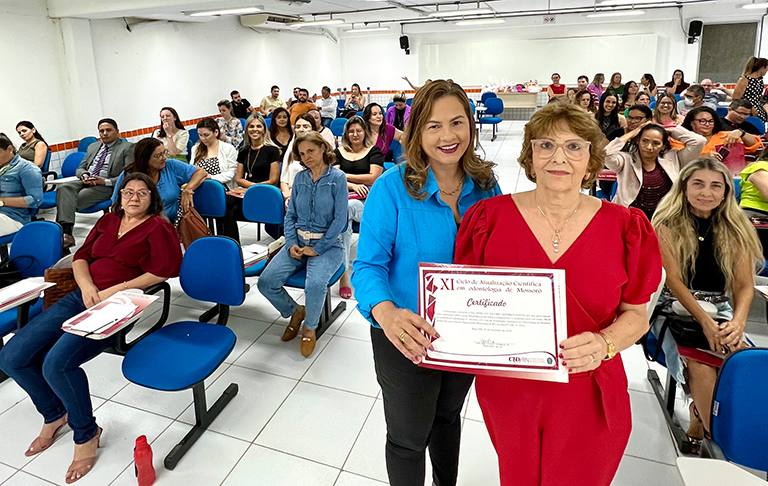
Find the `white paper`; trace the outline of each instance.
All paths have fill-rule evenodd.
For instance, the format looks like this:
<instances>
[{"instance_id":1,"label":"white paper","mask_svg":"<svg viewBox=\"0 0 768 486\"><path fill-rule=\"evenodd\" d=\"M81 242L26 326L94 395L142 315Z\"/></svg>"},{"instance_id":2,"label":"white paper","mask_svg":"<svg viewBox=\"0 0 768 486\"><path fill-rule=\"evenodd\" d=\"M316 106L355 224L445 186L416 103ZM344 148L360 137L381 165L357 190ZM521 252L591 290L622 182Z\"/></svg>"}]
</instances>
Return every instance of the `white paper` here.
<instances>
[{"instance_id":1,"label":"white paper","mask_svg":"<svg viewBox=\"0 0 768 486\"><path fill-rule=\"evenodd\" d=\"M110 303L100 309L92 311L89 316L70 329L83 332L96 332L107 326L118 322L124 318L130 315L136 310L137 306L129 301L122 303Z\"/></svg>"},{"instance_id":2,"label":"white paper","mask_svg":"<svg viewBox=\"0 0 768 486\"><path fill-rule=\"evenodd\" d=\"M246 265L253 262L267 257L268 251L267 246L256 243L243 247L242 251L244 263Z\"/></svg>"},{"instance_id":3,"label":"white paper","mask_svg":"<svg viewBox=\"0 0 768 486\"><path fill-rule=\"evenodd\" d=\"M0 305L17 299L38 289L43 290L44 284L38 280L25 279L6 287L0 290Z\"/></svg>"},{"instance_id":4,"label":"white paper","mask_svg":"<svg viewBox=\"0 0 768 486\"><path fill-rule=\"evenodd\" d=\"M47 184L57 185L80 180L80 178L76 176L73 176L69 177L61 178L57 179L47 180L44 182Z\"/></svg>"}]
</instances>

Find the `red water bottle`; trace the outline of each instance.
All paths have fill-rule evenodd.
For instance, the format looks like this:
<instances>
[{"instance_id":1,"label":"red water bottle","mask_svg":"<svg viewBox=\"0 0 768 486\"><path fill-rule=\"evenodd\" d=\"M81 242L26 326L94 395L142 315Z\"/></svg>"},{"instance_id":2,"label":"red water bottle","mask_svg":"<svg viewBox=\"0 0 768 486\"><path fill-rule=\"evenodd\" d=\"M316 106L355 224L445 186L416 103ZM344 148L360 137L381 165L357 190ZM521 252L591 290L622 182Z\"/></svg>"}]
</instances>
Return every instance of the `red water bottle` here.
<instances>
[{"instance_id":1,"label":"red water bottle","mask_svg":"<svg viewBox=\"0 0 768 486\"><path fill-rule=\"evenodd\" d=\"M136 439L136 443L134 451L135 468L138 484L140 486L151 486L154 482L156 478L155 471L153 465L153 453L145 435L142 435Z\"/></svg>"}]
</instances>

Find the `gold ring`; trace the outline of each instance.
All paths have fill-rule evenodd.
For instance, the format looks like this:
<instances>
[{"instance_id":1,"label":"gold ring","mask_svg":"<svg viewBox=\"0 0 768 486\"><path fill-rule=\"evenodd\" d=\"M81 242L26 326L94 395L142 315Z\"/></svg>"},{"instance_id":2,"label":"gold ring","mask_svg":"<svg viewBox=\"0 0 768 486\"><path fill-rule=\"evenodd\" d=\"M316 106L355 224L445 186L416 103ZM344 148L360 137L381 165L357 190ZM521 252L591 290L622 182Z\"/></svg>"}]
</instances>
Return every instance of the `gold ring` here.
<instances>
[{"instance_id":1,"label":"gold ring","mask_svg":"<svg viewBox=\"0 0 768 486\"><path fill-rule=\"evenodd\" d=\"M594 363L595 361L595 359L593 355L591 353L590 355L591 360L590 364Z\"/></svg>"},{"instance_id":2,"label":"gold ring","mask_svg":"<svg viewBox=\"0 0 768 486\"><path fill-rule=\"evenodd\" d=\"M404 331L402 331L399 336L398 336L401 342L404 342L404 337L406 334L406 332Z\"/></svg>"}]
</instances>

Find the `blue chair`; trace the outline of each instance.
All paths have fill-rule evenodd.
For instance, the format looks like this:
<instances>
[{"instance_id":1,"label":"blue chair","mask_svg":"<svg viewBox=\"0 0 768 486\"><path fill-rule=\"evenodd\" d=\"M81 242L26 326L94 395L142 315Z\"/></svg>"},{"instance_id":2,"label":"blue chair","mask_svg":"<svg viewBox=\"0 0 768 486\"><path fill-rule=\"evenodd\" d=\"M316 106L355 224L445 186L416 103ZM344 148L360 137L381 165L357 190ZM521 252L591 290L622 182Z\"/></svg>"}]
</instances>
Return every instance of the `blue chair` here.
<instances>
[{"instance_id":1,"label":"blue chair","mask_svg":"<svg viewBox=\"0 0 768 486\"><path fill-rule=\"evenodd\" d=\"M165 469L173 470L178 462L238 392L238 385L232 382L211 407L207 407L204 380L214 372L232 351L236 342L235 333L226 326L229 315L229 307L241 305L245 299L246 289L243 270L243 261L240 247L234 240L224 237L205 237L194 242L187 250L181 266L180 283L185 293L192 298L216 304L219 309L219 317L215 324L193 321L187 321L172 323L152 333L134 345L126 354L122 364L123 375L130 381L140 386L163 391L176 391L192 389L195 413L195 424L187 434L164 459Z\"/></svg>"},{"instance_id":2,"label":"blue chair","mask_svg":"<svg viewBox=\"0 0 768 486\"><path fill-rule=\"evenodd\" d=\"M192 147L194 146L193 142L190 140L188 140L187 145L187 161L190 162L191 162Z\"/></svg>"},{"instance_id":3,"label":"blue chair","mask_svg":"<svg viewBox=\"0 0 768 486\"><path fill-rule=\"evenodd\" d=\"M199 141L199 135L196 127L188 130L190 143L191 141L193 145Z\"/></svg>"},{"instance_id":4,"label":"blue chair","mask_svg":"<svg viewBox=\"0 0 768 486\"><path fill-rule=\"evenodd\" d=\"M471 107L471 113L473 118L476 112L476 106L473 100L471 99L469 99L470 109Z\"/></svg>"},{"instance_id":5,"label":"blue chair","mask_svg":"<svg viewBox=\"0 0 768 486\"><path fill-rule=\"evenodd\" d=\"M47 151L45 160L42 168L42 172L48 172L49 170L50 162L52 154L52 152L49 147Z\"/></svg>"},{"instance_id":6,"label":"blue chair","mask_svg":"<svg viewBox=\"0 0 768 486\"><path fill-rule=\"evenodd\" d=\"M656 99L654 98L652 98L650 103L649 108L654 109L656 105Z\"/></svg>"},{"instance_id":7,"label":"blue chair","mask_svg":"<svg viewBox=\"0 0 768 486\"><path fill-rule=\"evenodd\" d=\"M703 455L727 460L743 466L763 471L768 470L768 457L758 444L764 444L768 438L768 416L764 411L764 406L768 401L768 348L749 348L734 353L725 359L719 371L713 397L710 428L712 440L704 440Z\"/></svg>"},{"instance_id":8,"label":"blue chair","mask_svg":"<svg viewBox=\"0 0 768 486\"><path fill-rule=\"evenodd\" d=\"M759 131L760 135L764 135L766 133L766 129L765 124L760 118L752 116L746 118L746 122L750 123Z\"/></svg>"},{"instance_id":9,"label":"blue chair","mask_svg":"<svg viewBox=\"0 0 768 486\"><path fill-rule=\"evenodd\" d=\"M734 195L738 203L739 202L740 202L742 188L741 187L741 178L735 178L733 179L734 185Z\"/></svg>"},{"instance_id":10,"label":"blue chair","mask_svg":"<svg viewBox=\"0 0 768 486\"><path fill-rule=\"evenodd\" d=\"M268 131L269 130L271 126L271 122L272 118L271 113L263 120L265 120L265 124Z\"/></svg>"},{"instance_id":11,"label":"blue chair","mask_svg":"<svg viewBox=\"0 0 768 486\"><path fill-rule=\"evenodd\" d=\"M394 139L389 149L393 151L393 162L395 165L402 162L403 152L403 148L401 143L395 140Z\"/></svg>"},{"instance_id":12,"label":"blue chair","mask_svg":"<svg viewBox=\"0 0 768 486\"><path fill-rule=\"evenodd\" d=\"M334 274L329 282L323 309L316 332L316 338L319 339L320 337L346 309L346 302L341 302L333 309L330 294L330 289L340 278L344 272L345 268L343 263ZM304 289L306 280L306 266L289 277L284 286L300 289Z\"/></svg>"},{"instance_id":13,"label":"blue chair","mask_svg":"<svg viewBox=\"0 0 768 486\"><path fill-rule=\"evenodd\" d=\"M345 118L335 118L331 123L330 129L332 133L335 137L341 137L343 134L344 128L348 120Z\"/></svg>"},{"instance_id":14,"label":"blue chair","mask_svg":"<svg viewBox=\"0 0 768 486\"><path fill-rule=\"evenodd\" d=\"M85 137L79 141L77 151L80 152L84 153L86 152L88 147L93 143L97 142L99 140L95 137L91 136L87 137Z\"/></svg>"},{"instance_id":15,"label":"blue chair","mask_svg":"<svg viewBox=\"0 0 768 486\"><path fill-rule=\"evenodd\" d=\"M284 200L281 192L277 187L263 184L260 184L249 187L244 196L242 206L243 214L248 221L259 223L269 224L282 225L284 221ZM245 269L245 276L256 276L260 275L266 266L266 259Z\"/></svg>"},{"instance_id":16,"label":"blue chair","mask_svg":"<svg viewBox=\"0 0 768 486\"><path fill-rule=\"evenodd\" d=\"M363 115L364 110L361 110L356 113L356 116L358 116L362 117Z\"/></svg>"},{"instance_id":17,"label":"blue chair","mask_svg":"<svg viewBox=\"0 0 768 486\"><path fill-rule=\"evenodd\" d=\"M726 107L718 106L716 109L716 111L717 115L721 117L721 118L726 116L728 112L728 108Z\"/></svg>"},{"instance_id":18,"label":"blue chair","mask_svg":"<svg viewBox=\"0 0 768 486\"><path fill-rule=\"evenodd\" d=\"M241 127L244 129L245 129L246 123L247 120L244 118L239 118L239 119L241 123Z\"/></svg>"},{"instance_id":19,"label":"blue chair","mask_svg":"<svg viewBox=\"0 0 768 486\"><path fill-rule=\"evenodd\" d=\"M493 98L497 98L497 95L493 92L486 92L482 93L480 102L484 105L485 105L487 100Z\"/></svg>"},{"instance_id":20,"label":"blue chair","mask_svg":"<svg viewBox=\"0 0 768 486\"><path fill-rule=\"evenodd\" d=\"M406 100L406 104L409 106L412 106L413 98L410 98Z\"/></svg>"},{"instance_id":21,"label":"blue chair","mask_svg":"<svg viewBox=\"0 0 768 486\"><path fill-rule=\"evenodd\" d=\"M200 215L208 220L208 224L212 234L220 233L222 229L221 219L226 215L226 189L220 182L211 179L207 179L195 190L193 198L194 207Z\"/></svg>"},{"instance_id":22,"label":"blue chair","mask_svg":"<svg viewBox=\"0 0 768 486\"><path fill-rule=\"evenodd\" d=\"M674 95L677 101L681 101L682 100L682 96L680 94L676 94Z\"/></svg>"},{"instance_id":23,"label":"blue chair","mask_svg":"<svg viewBox=\"0 0 768 486\"><path fill-rule=\"evenodd\" d=\"M504 108L503 103L498 97L491 97L486 100L484 104L487 108L486 112L486 116L479 118L478 122L481 126L487 124L491 124L493 129L492 136L492 141L495 141L497 134L497 125L504 119L495 115L500 115L503 111Z\"/></svg>"},{"instance_id":24,"label":"blue chair","mask_svg":"<svg viewBox=\"0 0 768 486\"><path fill-rule=\"evenodd\" d=\"M393 102L389 102L386 107L385 110L385 115L389 108L390 108L396 104Z\"/></svg>"},{"instance_id":25,"label":"blue chair","mask_svg":"<svg viewBox=\"0 0 768 486\"><path fill-rule=\"evenodd\" d=\"M61 171L62 177L71 177L76 175L76 170L82 162L85 157L85 152L74 152L67 156L62 164Z\"/></svg>"}]
</instances>

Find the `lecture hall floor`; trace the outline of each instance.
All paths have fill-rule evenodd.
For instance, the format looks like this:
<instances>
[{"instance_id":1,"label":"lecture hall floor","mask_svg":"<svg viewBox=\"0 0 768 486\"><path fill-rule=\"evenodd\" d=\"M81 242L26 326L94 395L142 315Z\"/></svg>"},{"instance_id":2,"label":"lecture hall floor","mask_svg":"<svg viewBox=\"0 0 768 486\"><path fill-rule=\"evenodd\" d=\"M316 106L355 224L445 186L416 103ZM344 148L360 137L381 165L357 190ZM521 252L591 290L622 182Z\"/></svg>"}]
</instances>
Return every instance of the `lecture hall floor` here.
<instances>
[{"instance_id":1,"label":"lecture hall floor","mask_svg":"<svg viewBox=\"0 0 768 486\"><path fill-rule=\"evenodd\" d=\"M210 404L230 382L239 383L240 392L172 472L161 468L164 455L184 436L193 420L191 391L168 393L153 391L130 384L120 373L121 358L104 354L86 364L97 420L105 431L96 465L78 484L104 486L136 485L131 457L135 438L145 433L153 447L159 486L295 486L371 486L387 484L384 457L385 427L382 402L374 371L368 325L349 300L346 311L319 341L314 355L306 360L299 353L299 339L284 344L280 339L286 323L256 290L254 278L244 306L233 308L229 324L238 336L235 350L207 383ZM678 455L646 376L648 365L638 345L622 352L629 380L634 428L614 486L683 485L674 463ZM40 429L41 421L28 397L11 379L0 385L0 485L5 486L63 485L66 470L72 458L72 433L69 429L48 451L29 459L22 454ZM496 458L472 389L463 412L463 430L459 485L493 486L499 484ZM502 191L519 192L533 187L517 164L524 122L504 121L496 142L490 142L491 129L483 130L482 143L488 158L497 162ZM184 296L175 278L170 321L196 319L206 306ZM754 306L749 328L766 334L762 302ZM81 243L96 218L81 217L74 234ZM256 240L252 224L241 229L244 244ZM334 304L340 301L337 288L333 289ZM684 404L678 411L687 417Z\"/></svg>"}]
</instances>

